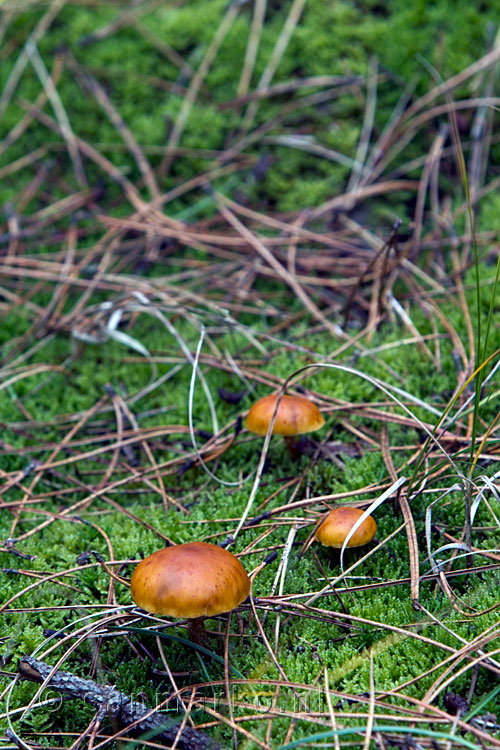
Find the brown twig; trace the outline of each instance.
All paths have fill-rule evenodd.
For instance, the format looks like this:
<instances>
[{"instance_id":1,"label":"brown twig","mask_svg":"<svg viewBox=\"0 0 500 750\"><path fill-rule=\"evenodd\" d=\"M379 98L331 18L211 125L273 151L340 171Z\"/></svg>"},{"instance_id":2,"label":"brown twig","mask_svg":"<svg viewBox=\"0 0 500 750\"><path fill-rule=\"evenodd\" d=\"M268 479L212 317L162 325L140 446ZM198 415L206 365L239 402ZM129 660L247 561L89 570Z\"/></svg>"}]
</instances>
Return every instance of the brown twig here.
<instances>
[{"instance_id":1,"label":"brown twig","mask_svg":"<svg viewBox=\"0 0 500 750\"><path fill-rule=\"evenodd\" d=\"M165 726L170 721L156 713L156 709L151 709L141 702L126 695L113 686L101 685L91 680L86 680L68 672L57 671L52 674L53 668L49 665L30 656L23 656L18 665L18 674L23 679L40 683L47 681L47 686L56 691L75 699L82 700L98 709L104 708L109 717L125 726L134 725L132 733L154 732L156 738L173 742L178 734L179 724L173 723L170 727ZM200 731L184 726L177 745L180 750L202 750L219 747L219 744Z\"/></svg>"}]
</instances>

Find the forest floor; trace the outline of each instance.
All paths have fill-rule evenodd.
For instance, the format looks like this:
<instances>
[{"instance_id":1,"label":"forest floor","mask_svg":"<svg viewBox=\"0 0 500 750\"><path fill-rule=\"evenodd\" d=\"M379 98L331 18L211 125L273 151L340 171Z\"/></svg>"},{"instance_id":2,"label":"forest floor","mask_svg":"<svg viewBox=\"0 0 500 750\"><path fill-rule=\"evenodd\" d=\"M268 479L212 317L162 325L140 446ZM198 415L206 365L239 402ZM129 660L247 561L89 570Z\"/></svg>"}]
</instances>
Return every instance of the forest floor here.
<instances>
[{"instance_id":1,"label":"forest floor","mask_svg":"<svg viewBox=\"0 0 500 750\"><path fill-rule=\"evenodd\" d=\"M500 45L494 4L301 0L186 0L76 1L0 0L0 621L1 665L0 750L23 748L294 748L500 748L500 506L498 263L500 227L498 106ZM234 612L207 619L208 643L191 641L186 621L144 614L131 601L129 579L138 561L166 545L192 541L221 544L237 555L252 579L252 593ZM326 421L321 431L301 437L293 456L280 436L254 436L245 427L245 415L258 397L285 390L315 401ZM354 504L377 520L376 540L354 550L331 550L312 540L315 527L328 508ZM110 700L112 687L131 700L127 717Z\"/></svg>"}]
</instances>

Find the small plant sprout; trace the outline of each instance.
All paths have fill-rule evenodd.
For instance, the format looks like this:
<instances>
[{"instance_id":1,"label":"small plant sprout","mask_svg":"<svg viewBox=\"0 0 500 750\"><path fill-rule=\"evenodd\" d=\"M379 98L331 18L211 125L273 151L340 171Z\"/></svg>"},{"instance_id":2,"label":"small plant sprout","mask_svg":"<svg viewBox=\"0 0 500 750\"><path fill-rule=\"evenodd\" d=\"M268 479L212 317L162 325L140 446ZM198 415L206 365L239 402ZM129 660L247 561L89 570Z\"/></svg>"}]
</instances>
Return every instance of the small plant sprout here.
<instances>
[{"instance_id":1,"label":"small plant sprout","mask_svg":"<svg viewBox=\"0 0 500 750\"><path fill-rule=\"evenodd\" d=\"M141 561L134 570L131 580L131 595L136 604L149 613L177 618L188 619L189 638L195 643L202 644L208 642L203 618L230 611L239 605L249 594L251 583L243 565L231 552L218 546L202 542L190 542L161 549Z\"/></svg>"},{"instance_id":2,"label":"small plant sprout","mask_svg":"<svg viewBox=\"0 0 500 750\"><path fill-rule=\"evenodd\" d=\"M272 430L272 434L282 435L286 441L289 452L292 458L297 458L299 452L296 445L296 436L318 430L324 425L325 421L318 407L311 401L303 397L292 395L283 395L279 402ZM259 399L251 408L246 419L246 426L249 431L255 434L264 436L267 432L276 409L279 394L272 394Z\"/></svg>"},{"instance_id":3,"label":"small plant sprout","mask_svg":"<svg viewBox=\"0 0 500 750\"><path fill-rule=\"evenodd\" d=\"M358 519L364 514L361 509L353 507L339 507L327 513L319 523L315 531L315 538L323 545L341 549ZM346 545L348 548L362 546L370 542L376 533L377 525L372 517L368 516L349 538Z\"/></svg>"}]
</instances>

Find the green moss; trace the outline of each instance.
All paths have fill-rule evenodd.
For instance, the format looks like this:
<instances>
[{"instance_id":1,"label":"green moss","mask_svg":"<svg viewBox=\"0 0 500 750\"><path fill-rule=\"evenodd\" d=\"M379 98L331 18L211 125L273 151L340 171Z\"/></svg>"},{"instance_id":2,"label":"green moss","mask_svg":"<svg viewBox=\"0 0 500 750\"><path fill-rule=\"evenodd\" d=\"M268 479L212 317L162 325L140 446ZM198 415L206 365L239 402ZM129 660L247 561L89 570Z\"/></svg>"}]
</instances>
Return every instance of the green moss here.
<instances>
[{"instance_id":1,"label":"green moss","mask_svg":"<svg viewBox=\"0 0 500 750\"><path fill-rule=\"evenodd\" d=\"M45 473L32 491L54 497L24 514L15 529L19 551L35 558L24 562L2 548L0 586L3 601L36 584L12 603L1 627L3 666L13 673L17 658L43 645L48 633L64 627L75 633L77 620L108 599L110 580L93 553L109 559L109 543L117 560L139 559L164 543L149 527L178 542L205 539L218 542L234 529L246 506L263 440L242 435L210 468L232 487L210 482L198 466L163 474L166 493L188 512L171 503L165 509L159 492L131 474L120 451L112 479L131 478L108 496L140 520L126 516L101 497L63 517L61 512L89 496L107 473L118 430L113 407L81 426L70 445L60 446L75 422L70 416L92 408L110 385L126 399L146 388L154 376L151 364L131 348L113 340L87 345L72 359L71 330L63 326L20 366L49 363L65 370L23 376L0 393L2 471L26 470L32 458L43 463L59 445L58 462L73 457L78 450L100 448L103 452ZM378 138L404 86L416 80L416 97L433 85L417 56L428 59L444 77L459 72L487 48L486 31L496 9L473 7L466 3L335 2L309 0L272 82L317 75L366 75L375 54L384 77L379 83L373 138ZM410 635L389 633L376 623L390 623L457 649L462 642L412 609L407 584L370 589L368 584L409 576L407 540L402 532L339 584L352 590L318 599L325 617L282 613L277 658L289 680L312 686L326 667L332 687L352 696L368 692L372 648L376 690L389 690L423 673L448 653L437 646L424 646ZM83 69L97 78L134 136L155 168L184 101L180 87L190 84L187 76L131 25L85 47L80 40L115 19L116 7L67 4L38 47L49 70L61 44L67 45ZM332 441L357 452L339 451L340 463L302 456L298 464L292 462L281 440L272 439L265 472L249 518L289 502L288 480L303 471L305 479L297 498L359 490L369 484L390 482L387 467L379 447L380 421L351 413L350 405L384 401L388 398L370 382L349 372L325 368L311 373L305 385L345 404L326 418ZM310 152L257 138L244 152L264 169L246 168L212 183L217 190L267 212L293 212L318 205L345 190L350 168ZM340 344L332 335L310 333L310 319L299 320L278 342L265 337L277 322L303 308L277 280L259 279L254 285L269 313L241 312L238 319L260 337L266 353L253 350L243 332L231 330L197 303L194 319L207 325L212 342L245 364L261 357L269 374L284 378L299 368L328 357ZM345 351L338 361L402 389L442 412L457 383L456 353L447 337L440 340L441 372L421 349L400 342L411 335L398 321L385 320L369 341ZM245 107L221 107L236 95L254 9L242 7L207 74L179 141L182 148L223 150L236 141ZM364 86L316 106L303 99L317 87L261 100L250 131L272 122L266 136L298 136L354 159L366 104ZM163 671L155 635L144 620L102 639L98 677L152 704L172 689ZM190 367L186 364L172 378L131 404L141 427L165 426L164 434L149 441L158 464L191 454L189 434L167 428L187 425ZM197 70L227 9L223 0L206 0L177 7L159 7L144 18L144 25ZM141 171L98 104L81 87L67 66L57 87L74 132L101 151L135 184ZM78 189L61 137L47 130L34 120L23 136L0 155L0 168L41 146L46 146L52 192L40 190L25 208L26 216ZM246 604L231 620L231 665L251 680L280 678ZM39 342L47 331L33 327L34 309L7 301L1 309L0 342L3 357L15 357ZM471 620L461 617L431 582L421 584L421 603L461 638L469 640L497 621L494 609ZM224 679L224 667L214 658L199 660L190 646L167 640L169 665L181 685ZM274 548L281 552L290 526L274 515L242 531L234 550L240 553L255 541L258 550L241 558L250 571ZM145 271L118 255L119 270L170 285L172 276L209 260L209 253L187 248L175 254L162 251ZM155 356L183 359L177 342L154 315L123 319L120 329ZM22 726L39 734L58 730L79 731L92 720L92 711L81 703L31 711ZM236 374L203 366L221 425L236 419L268 387L258 384L236 405L218 397L218 387L236 391L246 388ZM367 203L356 218L369 229L387 231L396 217L412 218L410 192ZM453 589L467 606L482 610L496 606L499 575L490 569L480 576L452 578ZM326 584L311 552L299 559L299 545L291 550L284 587L286 594L314 593ZM256 87L285 23L290 3L269 4L251 85ZM458 490L433 508L432 550L446 543L438 529L445 525L458 535L463 526L464 498ZM429 475L424 492L411 500L424 573L428 572L424 519L429 502L454 480ZM408 476L421 433L388 423L387 428L395 469ZM99 211L127 217L131 209L99 166L84 160L90 186L103 185ZM4 86L21 48L43 11L38 7L14 17L7 31L17 53L0 65L0 85ZM176 156L160 188L167 190L214 166L213 158L194 154ZM34 102L42 87L29 65L4 116L2 139L24 114L18 96ZM168 205L166 212L190 220L214 215L211 196L196 190ZM473 544L486 550L498 547L500 535L491 511L481 503L473 531ZM0 204L15 200L37 175L40 161L3 179ZM238 687L240 716L273 701L274 686ZM79 259L102 237L92 213L77 213ZM499 200L493 192L478 206L479 231L498 230ZM445 295L434 297L462 341L468 340L462 308ZM85 640L71 655L64 667L87 677L96 641ZM391 499L376 511L380 539L392 533L403 521ZM213 430L205 395L198 382L192 403L196 429ZM428 151L434 132L431 126L390 166L391 170ZM168 308L173 324L192 352L197 348L199 329ZM263 569L254 582L256 601L270 593L278 562ZM481 264L482 314L485 320L492 297L492 267ZM426 310L408 303L412 322L423 335L435 333ZM304 543L316 517L300 506L291 514L305 525L297 531L297 542ZM315 551L324 571L332 578L340 575L338 559L323 548ZM48 307L54 287L42 283L31 289L30 304ZM51 239L31 247L28 254L54 259L62 246ZM274 719L271 736L276 747L284 741L292 717ZM72 575L45 583L23 574L23 568L43 575L80 567ZM486 426L496 416L498 395L493 384L482 414ZM19 683L13 694L13 707L26 705L36 687ZM478 700L494 687L493 676L481 669L475 691ZM5 495L11 503L22 498L36 468ZM435 677L430 673L409 687L408 695L421 698ZM296 695L284 687L276 700L285 711L297 708ZM268 637L273 641L277 612L259 610ZM464 277L473 325L476 324L472 269ZM13 516L5 509L0 519L2 540L11 536ZM408 404L419 418L433 425L437 415L422 406ZM466 672L453 682L454 691L467 693L470 675ZM253 720L243 725L263 739L267 724ZM117 299L111 290L93 294L91 305ZM141 471L148 466L147 454L137 444L133 450ZM299 720L293 738L310 735L311 722ZM115 584L117 603L130 604L128 588ZM82 291L69 294L62 313L70 314ZM500 347L500 330L494 324L488 350ZM348 429L342 418L373 439L369 444ZM406 305L408 289L403 278L394 288ZM217 728L213 733L230 746L231 731ZM155 378L166 374L173 363L159 362ZM58 238L66 236L69 220L57 222ZM450 447L466 471L469 457ZM100 257L81 276L90 280ZM181 624L165 633L186 636ZM197 293L200 286L188 279L184 287ZM466 561L457 557L455 570L462 570ZM58 647L49 658L55 661L63 651ZM493 475L495 463L480 468ZM349 615L371 623L349 622ZM224 630L224 620L209 623ZM208 720L201 710L194 720ZM119 572L128 577L130 564Z\"/></svg>"},{"instance_id":2,"label":"green moss","mask_svg":"<svg viewBox=\"0 0 500 750\"><path fill-rule=\"evenodd\" d=\"M385 124L399 88L417 75L423 92L431 83L417 56L422 55L433 64L444 78L459 71L473 60L478 50L485 49L488 22L494 20L491 8L480 11L463 2L452 8L445 0L431 7L427 2L406 7L394 2L372 11L363 4L344 2L326 4L320 0L309 0L276 72L274 83L296 76L367 74L370 57L375 55L392 80L379 86L376 129ZM112 8L66 6L39 45L48 69L60 45L68 46L84 69L92 70L139 143L145 146L165 143L165 118L170 122L176 119L182 98L155 85L154 80L175 83L183 76L173 62L129 25L110 36L83 47L80 43L114 18ZM243 66L252 13L244 7L227 33L192 109L181 140L182 147L223 149L238 129L239 115L237 109L219 109L218 103L236 96L239 69ZM269 149L276 158L268 174L251 193L252 200L271 201L281 210L317 205L338 192L345 183L346 171L342 166L296 151L280 156L281 149ZM191 4L176 8L159 8L143 17L142 23L161 41L177 51L196 70L224 16L224 4L218 0L205 0L193 13ZM365 100L361 93L312 108L300 107L283 121L292 134L314 132L316 142L354 157ZM92 144L116 143L117 135L107 117L87 93L81 90L70 72L64 71L58 89L75 132ZM260 41L252 85L257 84L283 27L287 6L279 9L269 8ZM3 157L11 160L47 141L47 132L34 122L25 134ZM41 86L31 66L26 67L16 94L33 101ZM19 45L38 20L34 10L17 17L10 31ZM254 123L256 127L279 113L282 99L263 100L259 105ZM199 168L199 160L180 156L172 165L172 177L187 177ZM134 179L139 175L129 155L110 153L109 159ZM13 127L22 113L15 97L5 116L5 129ZM102 172L88 163L86 167L90 181L103 178ZM2 82L6 81L15 59L2 66ZM405 216L406 210L395 209L394 214ZM61 140L51 133L48 140Z\"/></svg>"}]
</instances>

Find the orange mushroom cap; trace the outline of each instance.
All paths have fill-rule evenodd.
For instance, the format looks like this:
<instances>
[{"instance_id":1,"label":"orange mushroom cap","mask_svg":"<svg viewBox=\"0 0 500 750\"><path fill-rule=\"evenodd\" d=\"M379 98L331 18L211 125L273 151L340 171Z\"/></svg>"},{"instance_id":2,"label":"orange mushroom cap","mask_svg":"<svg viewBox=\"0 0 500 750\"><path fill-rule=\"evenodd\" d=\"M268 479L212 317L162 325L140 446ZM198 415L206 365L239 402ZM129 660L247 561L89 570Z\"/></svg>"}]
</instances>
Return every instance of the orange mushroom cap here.
<instances>
[{"instance_id":1,"label":"orange mushroom cap","mask_svg":"<svg viewBox=\"0 0 500 750\"><path fill-rule=\"evenodd\" d=\"M232 610L246 598L250 591L250 580L242 564L231 552L218 546L202 542L193 542L169 547L157 551L139 563L132 574L131 583L131 595L137 605L150 613L182 618L195 618L215 615Z\"/></svg>"},{"instance_id":2,"label":"orange mushroom cap","mask_svg":"<svg viewBox=\"0 0 500 750\"><path fill-rule=\"evenodd\" d=\"M315 531L315 538L323 545L337 548L341 548L351 529L364 512L361 509L352 507L339 507L326 514L321 521ZM361 546L370 542L376 533L377 525L372 517L368 516L350 538L347 547L352 547Z\"/></svg>"},{"instance_id":3,"label":"orange mushroom cap","mask_svg":"<svg viewBox=\"0 0 500 750\"><path fill-rule=\"evenodd\" d=\"M320 429L324 424L324 418L316 405L307 399L299 396L283 395L280 401L273 428L273 434L277 434L290 437ZM249 431L259 435L266 435L278 398L277 393L260 398L251 408L246 419L246 426Z\"/></svg>"}]
</instances>

